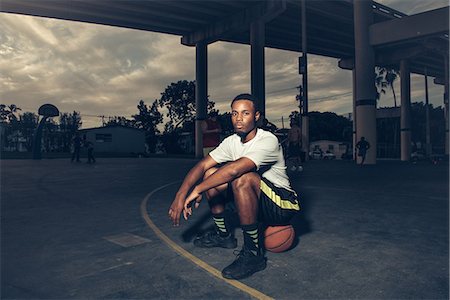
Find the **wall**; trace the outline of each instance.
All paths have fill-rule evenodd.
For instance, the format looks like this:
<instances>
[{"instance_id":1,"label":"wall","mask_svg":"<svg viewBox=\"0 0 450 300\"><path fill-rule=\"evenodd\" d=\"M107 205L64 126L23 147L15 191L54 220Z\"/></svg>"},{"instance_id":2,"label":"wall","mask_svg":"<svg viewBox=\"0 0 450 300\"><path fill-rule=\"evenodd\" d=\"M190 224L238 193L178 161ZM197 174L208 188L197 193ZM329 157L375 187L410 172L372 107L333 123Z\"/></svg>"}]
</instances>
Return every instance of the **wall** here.
<instances>
[{"instance_id":1,"label":"wall","mask_svg":"<svg viewBox=\"0 0 450 300\"><path fill-rule=\"evenodd\" d=\"M82 138L85 133L88 141L94 142L94 152L106 152L129 153L145 153L145 132L140 130L117 126L110 126L106 127L89 129L85 129L80 131ZM100 135L110 135L111 139L102 141L99 139Z\"/></svg>"}]
</instances>

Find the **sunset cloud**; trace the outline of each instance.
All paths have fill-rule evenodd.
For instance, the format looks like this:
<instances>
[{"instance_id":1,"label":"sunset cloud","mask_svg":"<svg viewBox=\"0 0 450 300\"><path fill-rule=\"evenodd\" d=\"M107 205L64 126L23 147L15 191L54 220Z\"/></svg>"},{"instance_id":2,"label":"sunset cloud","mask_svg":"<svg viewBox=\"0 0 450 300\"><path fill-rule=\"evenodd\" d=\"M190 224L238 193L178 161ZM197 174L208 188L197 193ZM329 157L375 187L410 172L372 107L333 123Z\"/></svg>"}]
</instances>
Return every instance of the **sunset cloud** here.
<instances>
[{"instance_id":1,"label":"sunset cloud","mask_svg":"<svg viewBox=\"0 0 450 300\"><path fill-rule=\"evenodd\" d=\"M141 98L149 104L159 97L167 85L178 80L195 80L195 48L181 45L179 36L175 36L115 27L10 14L0 13L0 102L6 104L16 104L24 111L36 111L43 103L53 103L63 112L79 111L83 116L83 127L99 126L101 119L87 116L112 115L121 115L129 117L137 112L136 105ZM221 112L229 110L229 100L237 94L250 91L250 46L223 42L218 42L208 46L208 94ZM332 111L341 114L352 112L352 71L339 69L336 59L310 55L308 61L310 111ZM281 116L287 117L291 111L299 109L295 99L301 79L297 69L299 53L266 48L265 52L266 68L266 93L267 117L281 127ZM447 0L422 1L382 0L381 3L411 14L448 5ZM413 102L424 100L424 76L412 75L411 80L411 97ZM443 86L435 86L429 78L430 102L437 106L442 105ZM389 91L379 100L379 106L393 106L393 94ZM400 95L399 79L394 86L399 103Z\"/></svg>"}]
</instances>

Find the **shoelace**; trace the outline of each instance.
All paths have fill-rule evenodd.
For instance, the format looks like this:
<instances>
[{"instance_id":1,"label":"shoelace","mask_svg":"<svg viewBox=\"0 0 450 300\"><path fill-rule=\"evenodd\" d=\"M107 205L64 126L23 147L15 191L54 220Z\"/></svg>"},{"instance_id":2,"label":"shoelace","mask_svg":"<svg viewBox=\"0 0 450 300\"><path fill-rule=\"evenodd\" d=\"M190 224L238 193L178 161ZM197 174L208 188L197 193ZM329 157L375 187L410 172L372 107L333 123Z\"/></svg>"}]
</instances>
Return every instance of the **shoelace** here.
<instances>
[{"instance_id":1,"label":"shoelace","mask_svg":"<svg viewBox=\"0 0 450 300\"><path fill-rule=\"evenodd\" d=\"M243 248L240 250L234 250L233 253L237 258L237 259L244 258L248 258L253 256L253 255L250 250Z\"/></svg>"}]
</instances>

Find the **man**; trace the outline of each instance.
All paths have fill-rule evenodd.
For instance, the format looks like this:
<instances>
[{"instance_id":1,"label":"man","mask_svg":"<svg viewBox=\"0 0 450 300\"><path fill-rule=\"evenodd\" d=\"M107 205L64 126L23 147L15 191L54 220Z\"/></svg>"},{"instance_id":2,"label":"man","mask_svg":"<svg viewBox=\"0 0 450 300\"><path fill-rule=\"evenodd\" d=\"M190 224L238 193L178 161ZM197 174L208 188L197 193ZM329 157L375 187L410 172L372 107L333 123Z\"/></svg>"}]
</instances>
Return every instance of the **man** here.
<instances>
[{"instance_id":1,"label":"man","mask_svg":"<svg viewBox=\"0 0 450 300\"><path fill-rule=\"evenodd\" d=\"M231 118L235 133L227 138L189 171L177 193L175 198L169 209L169 215L174 225L178 227L180 217L182 213L186 221L192 213L192 202L197 208L201 200L201 194L204 193L209 203L216 230L194 239L194 246L209 248L213 247L232 248L237 247L237 242L232 233L224 213L226 197L233 196L244 238L244 244L236 260L222 271L223 277L230 279L242 279L266 268L260 222L272 225L288 224L290 220L300 209L296 193L291 188L281 147L276 137L271 133L256 127L256 123L260 117L255 98L249 94L242 94L235 97L231 104L232 112ZM202 183L195 185L202 178Z\"/></svg>"},{"instance_id":2,"label":"man","mask_svg":"<svg viewBox=\"0 0 450 300\"><path fill-rule=\"evenodd\" d=\"M300 161L301 143L302 135L301 130L297 123L298 121L293 118L290 123L291 128L290 129L288 133L288 151L289 159L293 162L293 166L291 167L291 171L301 171Z\"/></svg>"},{"instance_id":3,"label":"man","mask_svg":"<svg viewBox=\"0 0 450 300\"><path fill-rule=\"evenodd\" d=\"M78 132L77 132L73 138L72 140L73 146L73 151L71 159L71 163L72 162L76 159L76 162L80 162L80 150L82 141Z\"/></svg>"},{"instance_id":4,"label":"man","mask_svg":"<svg viewBox=\"0 0 450 300\"><path fill-rule=\"evenodd\" d=\"M205 120L201 123L201 127L203 135L203 150L204 158L211 151L220 144L220 134L222 131L220 124L217 119L217 112L212 112L209 118Z\"/></svg>"},{"instance_id":5,"label":"man","mask_svg":"<svg viewBox=\"0 0 450 300\"><path fill-rule=\"evenodd\" d=\"M87 149L88 161L87 163L89 164L94 163L96 162L95 158L93 154L94 150L94 146L92 142L87 140L86 139L85 146Z\"/></svg>"},{"instance_id":6,"label":"man","mask_svg":"<svg viewBox=\"0 0 450 300\"><path fill-rule=\"evenodd\" d=\"M360 165L362 166L365 160L367 151L370 147L370 145L366 140L365 142L365 137L361 137L359 142L356 144L356 148L360 151L358 151L358 157L359 155L362 159Z\"/></svg>"}]
</instances>

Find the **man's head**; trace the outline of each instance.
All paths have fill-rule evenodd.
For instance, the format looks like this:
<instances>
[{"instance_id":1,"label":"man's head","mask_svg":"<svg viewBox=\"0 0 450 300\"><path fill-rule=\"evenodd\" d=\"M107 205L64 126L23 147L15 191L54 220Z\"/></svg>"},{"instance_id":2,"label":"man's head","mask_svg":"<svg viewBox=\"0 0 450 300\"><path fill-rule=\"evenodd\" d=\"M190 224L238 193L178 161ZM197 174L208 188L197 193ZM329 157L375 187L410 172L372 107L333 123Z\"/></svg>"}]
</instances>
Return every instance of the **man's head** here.
<instances>
[{"instance_id":1,"label":"man's head","mask_svg":"<svg viewBox=\"0 0 450 300\"><path fill-rule=\"evenodd\" d=\"M217 111L213 111L209 114L209 118L213 120L217 120L218 114L218 112Z\"/></svg>"},{"instance_id":2,"label":"man's head","mask_svg":"<svg viewBox=\"0 0 450 300\"><path fill-rule=\"evenodd\" d=\"M257 101L255 97L249 94L240 94L233 99L231 105L232 110L231 115L232 123L235 131L241 138L245 138L248 134L250 132L256 128L256 123L260 117L260 113L257 107Z\"/></svg>"}]
</instances>

